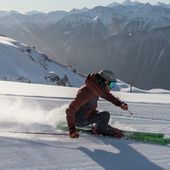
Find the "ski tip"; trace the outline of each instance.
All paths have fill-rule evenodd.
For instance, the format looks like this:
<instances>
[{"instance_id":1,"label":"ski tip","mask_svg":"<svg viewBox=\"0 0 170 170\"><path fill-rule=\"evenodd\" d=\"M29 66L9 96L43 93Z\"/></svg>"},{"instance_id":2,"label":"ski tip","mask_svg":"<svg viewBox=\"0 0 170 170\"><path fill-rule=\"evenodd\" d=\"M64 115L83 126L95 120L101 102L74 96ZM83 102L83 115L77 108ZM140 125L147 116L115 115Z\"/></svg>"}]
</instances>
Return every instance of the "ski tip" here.
<instances>
[{"instance_id":1,"label":"ski tip","mask_svg":"<svg viewBox=\"0 0 170 170\"><path fill-rule=\"evenodd\" d=\"M170 138L166 138L165 140L164 138L165 144L165 145L169 145L170 143Z\"/></svg>"}]
</instances>

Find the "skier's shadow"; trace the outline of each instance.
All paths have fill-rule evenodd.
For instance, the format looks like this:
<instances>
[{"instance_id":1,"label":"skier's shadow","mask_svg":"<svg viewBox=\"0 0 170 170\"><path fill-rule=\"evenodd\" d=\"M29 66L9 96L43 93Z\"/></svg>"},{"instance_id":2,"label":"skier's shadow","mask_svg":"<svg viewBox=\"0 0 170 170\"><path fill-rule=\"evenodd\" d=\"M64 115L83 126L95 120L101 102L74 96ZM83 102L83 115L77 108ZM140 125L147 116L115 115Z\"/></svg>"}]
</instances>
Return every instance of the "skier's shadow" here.
<instances>
[{"instance_id":1,"label":"skier's shadow","mask_svg":"<svg viewBox=\"0 0 170 170\"><path fill-rule=\"evenodd\" d=\"M130 143L127 141L114 140L106 139L101 139L105 144L114 146L112 147L119 150L118 154L116 151L116 153L100 149L95 149L97 150L92 151L85 147L79 147L78 149L86 154L98 164L103 168L107 170L163 170L163 168L155 164L148 159L136 150L129 145Z\"/></svg>"}]
</instances>

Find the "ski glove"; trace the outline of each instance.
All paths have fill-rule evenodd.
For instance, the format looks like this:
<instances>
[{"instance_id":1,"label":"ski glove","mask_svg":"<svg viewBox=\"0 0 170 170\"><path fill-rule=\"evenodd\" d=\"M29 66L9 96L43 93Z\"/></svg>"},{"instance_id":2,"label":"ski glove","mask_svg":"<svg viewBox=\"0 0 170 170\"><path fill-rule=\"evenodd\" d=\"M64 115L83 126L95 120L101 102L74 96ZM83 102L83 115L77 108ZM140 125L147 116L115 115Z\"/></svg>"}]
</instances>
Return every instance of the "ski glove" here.
<instances>
[{"instance_id":1,"label":"ski glove","mask_svg":"<svg viewBox=\"0 0 170 170\"><path fill-rule=\"evenodd\" d=\"M69 134L70 138L79 138L79 134L77 130L69 130Z\"/></svg>"},{"instance_id":2,"label":"ski glove","mask_svg":"<svg viewBox=\"0 0 170 170\"><path fill-rule=\"evenodd\" d=\"M128 105L124 102L122 102L120 107L121 107L122 110L128 110Z\"/></svg>"}]
</instances>

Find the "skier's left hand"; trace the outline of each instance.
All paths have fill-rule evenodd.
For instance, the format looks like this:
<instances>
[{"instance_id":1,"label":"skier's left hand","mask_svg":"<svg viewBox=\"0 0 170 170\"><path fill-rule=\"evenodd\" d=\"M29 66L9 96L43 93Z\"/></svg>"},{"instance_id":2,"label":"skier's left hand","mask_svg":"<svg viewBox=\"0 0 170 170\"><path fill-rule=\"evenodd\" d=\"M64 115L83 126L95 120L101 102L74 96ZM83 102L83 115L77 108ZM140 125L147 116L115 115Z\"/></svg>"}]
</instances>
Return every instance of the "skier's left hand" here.
<instances>
[{"instance_id":1,"label":"skier's left hand","mask_svg":"<svg viewBox=\"0 0 170 170\"><path fill-rule=\"evenodd\" d=\"M79 138L79 134L77 130L69 130L69 134L70 138Z\"/></svg>"},{"instance_id":2,"label":"skier's left hand","mask_svg":"<svg viewBox=\"0 0 170 170\"><path fill-rule=\"evenodd\" d=\"M127 104L124 102L122 102L121 107L122 110L128 110L128 104Z\"/></svg>"}]
</instances>

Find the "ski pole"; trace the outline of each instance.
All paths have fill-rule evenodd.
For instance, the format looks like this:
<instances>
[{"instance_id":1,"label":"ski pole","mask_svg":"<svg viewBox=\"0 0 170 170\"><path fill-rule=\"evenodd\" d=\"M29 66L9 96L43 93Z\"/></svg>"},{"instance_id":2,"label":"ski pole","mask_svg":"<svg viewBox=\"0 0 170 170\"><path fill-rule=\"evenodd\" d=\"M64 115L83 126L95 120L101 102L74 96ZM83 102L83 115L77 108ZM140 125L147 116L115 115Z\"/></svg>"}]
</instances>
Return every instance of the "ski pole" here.
<instances>
[{"instance_id":1,"label":"ski pole","mask_svg":"<svg viewBox=\"0 0 170 170\"><path fill-rule=\"evenodd\" d=\"M133 114L131 111L127 110L132 116Z\"/></svg>"},{"instance_id":2,"label":"ski pole","mask_svg":"<svg viewBox=\"0 0 170 170\"><path fill-rule=\"evenodd\" d=\"M130 114L131 116L135 114L131 112L132 111L127 110ZM139 118L140 118L139 113L137 113L138 117Z\"/></svg>"}]
</instances>

